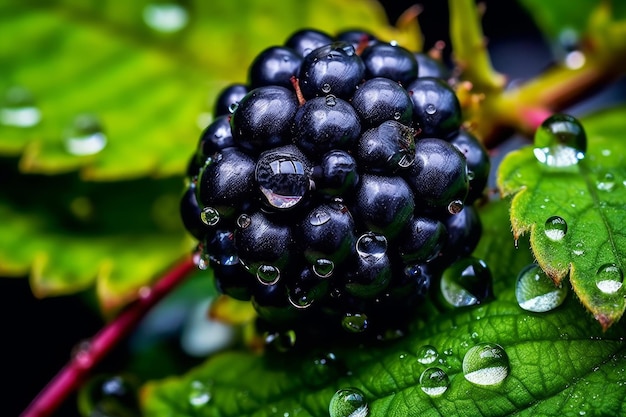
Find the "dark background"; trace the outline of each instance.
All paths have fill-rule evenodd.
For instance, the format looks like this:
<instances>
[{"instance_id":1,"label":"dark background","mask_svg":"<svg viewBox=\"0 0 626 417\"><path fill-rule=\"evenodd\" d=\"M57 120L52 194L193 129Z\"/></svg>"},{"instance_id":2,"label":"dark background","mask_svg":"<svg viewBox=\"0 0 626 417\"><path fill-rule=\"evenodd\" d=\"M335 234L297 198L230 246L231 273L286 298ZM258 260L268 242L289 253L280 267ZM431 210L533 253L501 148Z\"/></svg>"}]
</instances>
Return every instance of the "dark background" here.
<instances>
[{"instance_id":1,"label":"dark background","mask_svg":"<svg viewBox=\"0 0 626 417\"><path fill-rule=\"evenodd\" d=\"M27 279L0 278L0 313L2 330L2 367L5 384L1 415L17 416L52 377L70 358L70 352L77 343L95 334L103 324L99 315L79 297L61 297L38 300L32 296ZM486 12L484 16L484 30L496 69L509 75L513 78L532 76L549 64L550 50L544 43L527 14L511 0L486 1ZM447 40L448 33L447 14L447 2L442 0L421 1L424 10L419 19L425 36L426 50L438 40ZM405 0L383 2L393 24L398 16L415 2ZM123 362L125 345L121 345L102 367L115 368ZM76 416L76 398L72 398L54 415L68 417Z\"/></svg>"}]
</instances>

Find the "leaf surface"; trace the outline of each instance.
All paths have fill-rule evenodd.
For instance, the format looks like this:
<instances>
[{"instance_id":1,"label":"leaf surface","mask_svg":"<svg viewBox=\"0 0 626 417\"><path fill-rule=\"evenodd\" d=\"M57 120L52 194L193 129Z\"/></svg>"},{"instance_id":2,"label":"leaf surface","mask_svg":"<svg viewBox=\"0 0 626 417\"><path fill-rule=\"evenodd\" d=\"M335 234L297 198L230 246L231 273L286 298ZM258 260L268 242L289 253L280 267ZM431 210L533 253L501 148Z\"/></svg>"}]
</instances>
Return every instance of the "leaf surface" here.
<instances>
[{"instance_id":1,"label":"leaf surface","mask_svg":"<svg viewBox=\"0 0 626 417\"><path fill-rule=\"evenodd\" d=\"M511 237L505 238L509 226L506 202L501 202L483 211L484 237L475 254L486 260L496 280L496 300L481 306L441 311L428 301L429 316L415 322L411 331L402 338L370 346L338 346L333 351L338 363L325 369L326 373L311 373L314 359L327 351L308 354L259 355L242 351L231 351L211 357L202 365L183 375L149 383L142 390L143 410L146 416L176 415L181 416L328 416L330 400L337 389L355 387L363 391L372 417L477 415L488 416L521 415L618 415L625 411L626 350L622 341L624 330L615 328L604 334L579 306L575 297L569 297L563 305L548 313L531 313L519 308L514 295L517 270L531 261L530 252L522 247L515 249ZM509 374L499 385L475 386L463 377L462 364L465 353L477 343L498 343L508 355ZM422 391L419 380L422 372L430 366L437 366L446 372L450 380L449 388L440 397L430 397ZM420 350L427 344L435 348L439 356L430 364L422 364Z\"/></svg>"},{"instance_id":2,"label":"leaf surface","mask_svg":"<svg viewBox=\"0 0 626 417\"><path fill-rule=\"evenodd\" d=\"M586 157L577 164L563 168L549 168L537 161L530 146L511 153L503 160L498 175L498 185L503 195L512 195L511 210L511 223L516 237L529 232L531 246L540 266L558 283L568 277L572 287L582 302L601 324L603 328L607 328L620 318L626 308L624 296L626 288L622 286L626 255L626 165L623 152L622 137L626 122L626 108L621 108L600 113L582 120L588 139ZM555 219L559 224L560 231L554 234Z\"/></svg>"}]
</instances>

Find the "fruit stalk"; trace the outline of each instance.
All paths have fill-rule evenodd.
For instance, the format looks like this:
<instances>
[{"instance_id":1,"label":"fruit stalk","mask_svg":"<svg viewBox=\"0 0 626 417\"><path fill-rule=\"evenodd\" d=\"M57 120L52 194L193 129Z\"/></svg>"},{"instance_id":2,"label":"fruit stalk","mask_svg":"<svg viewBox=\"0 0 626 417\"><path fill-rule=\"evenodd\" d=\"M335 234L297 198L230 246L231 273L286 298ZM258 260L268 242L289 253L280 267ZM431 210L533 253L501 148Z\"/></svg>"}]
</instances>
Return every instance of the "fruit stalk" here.
<instances>
[{"instance_id":1,"label":"fruit stalk","mask_svg":"<svg viewBox=\"0 0 626 417\"><path fill-rule=\"evenodd\" d=\"M107 356L112 349L132 331L148 311L177 285L185 279L196 267L191 258L185 258L171 269L147 291L142 291L139 298L125 309L114 319L99 331L91 340L81 343L70 361L59 371L30 404L21 415L21 417L46 417L52 415L57 408L63 403L70 394L76 390L98 363Z\"/></svg>"}]
</instances>

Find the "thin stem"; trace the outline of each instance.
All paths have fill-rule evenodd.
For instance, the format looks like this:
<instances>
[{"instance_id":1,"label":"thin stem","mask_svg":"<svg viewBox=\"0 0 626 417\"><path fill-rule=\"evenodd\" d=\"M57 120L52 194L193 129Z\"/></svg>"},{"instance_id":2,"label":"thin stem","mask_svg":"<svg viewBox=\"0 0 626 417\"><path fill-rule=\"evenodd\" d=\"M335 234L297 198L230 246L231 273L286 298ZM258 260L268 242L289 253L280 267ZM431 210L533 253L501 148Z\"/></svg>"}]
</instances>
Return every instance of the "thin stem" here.
<instances>
[{"instance_id":1,"label":"thin stem","mask_svg":"<svg viewBox=\"0 0 626 417\"><path fill-rule=\"evenodd\" d=\"M119 342L131 332L150 309L191 273L196 268L191 258L185 258L162 276L152 288L140 292L139 298L125 309L114 319L99 331L92 339L81 344L72 358L52 379L35 398L21 415L21 417L44 417L51 416L70 394L76 390L89 374L93 368L103 360Z\"/></svg>"}]
</instances>

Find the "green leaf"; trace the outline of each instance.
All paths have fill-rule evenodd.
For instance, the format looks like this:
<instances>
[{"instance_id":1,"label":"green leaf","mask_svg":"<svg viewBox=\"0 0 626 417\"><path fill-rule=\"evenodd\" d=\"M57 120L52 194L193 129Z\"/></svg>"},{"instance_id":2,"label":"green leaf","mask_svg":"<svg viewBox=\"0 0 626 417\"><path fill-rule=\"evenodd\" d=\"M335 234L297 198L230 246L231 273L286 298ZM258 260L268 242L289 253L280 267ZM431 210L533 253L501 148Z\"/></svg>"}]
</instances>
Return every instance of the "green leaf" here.
<instances>
[{"instance_id":1,"label":"green leaf","mask_svg":"<svg viewBox=\"0 0 626 417\"><path fill-rule=\"evenodd\" d=\"M0 216L3 220L3 226L0 230L0 276L30 276L32 290L37 297L71 294L95 286L104 312L116 309L137 297L137 291L169 267L178 259L190 253L193 245L183 229L179 214L179 203L182 190L182 179L178 177L158 180L138 180L113 182L83 183L75 173L55 176L33 175L20 175L13 164L0 165L0 173L7 181L0 191Z\"/></svg>"},{"instance_id":2,"label":"green leaf","mask_svg":"<svg viewBox=\"0 0 626 417\"><path fill-rule=\"evenodd\" d=\"M210 119L213 104L220 89L231 82L247 82L247 69L254 56L268 46L282 44L293 31L310 26L333 33L345 28L366 27L383 38L394 38L414 44L417 40L416 21L399 32L390 28L381 5L373 1L349 1L313 0L270 2L197 1L181 2L107 0L81 2L62 0L42 3L37 1L14 2L0 0L0 37L11 40L0 47L0 97L18 88L30 93L42 119L32 126L18 127L25 119L15 119L15 107L32 109L28 101L0 99L0 154L15 156L22 154L21 167L22 171L52 174L80 170L83 178L95 180L114 180L147 176L167 176L182 173L203 127ZM98 152L68 146L69 131L78 115L89 114L98 118L106 139L106 146ZM180 6L176 15L186 17L179 31L153 30L146 22L150 11L167 4Z\"/></svg>"},{"instance_id":3,"label":"green leaf","mask_svg":"<svg viewBox=\"0 0 626 417\"><path fill-rule=\"evenodd\" d=\"M583 415L620 415L626 408L626 349L623 343L624 329L614 328L604 334L570 296L563 305L548 313L530 313L519 307L513 294L518 267L533 259L526 248L515 249L509 235L508 244L504 244L509 228L507 203L503 201L483 210L484 238L475 254L484 258L490 266L496 280L496 300L481 306L440 311L428 302L429 316L416 322L410 332L400 339L363 346L339 346L331 351L337 359L321 373L319 368L312 369L315 359L329 352L313 350L311 354L270 354L260 355L242 351L232 351L216 355L184 375L151 382L142 390L143 410L146 416L176 415L181 416L328 416L330 399L338 388L356 387L366 395L371 417L477 415L486 416ZM491 386L475 386L463 377L462 364L465 353L479 343L496 343L504 348L509 362L509 375L499 384ZM419 381L421 373L430 366L438 366L446 372L450 380L449 389L439 397L430 397L423 392ZM438 359L430 364L419 363L420 349L428 344L438 351Z\"/></svg>"},{"instance_id":4,"label":"green leaf","mask_svg":"<svg viewBox=\"0 0 626 417\"><path fill-rule=\"evenodd\" d=\"M568 276L572 287L584 305L596 318L605 329L619 319L626 308L626 301L623 295L626 288L621 288L626 256L626 181L626 168L621 137L626 126L626 107L600 113L582 120L588 140L586 157L575 165L564 168L550 169L536 160L532 145L511 153L504 159L498 173L498 185L503 195L513 195L511 206L511 221L515 237L530 231L530 244L540 266L558 283ZM565 234L554 235L550 233L553 216L563 219L564 223L557 219L560 227L566 226ZM605 281L605 277L618 280Z\"/></svg>"}]
</instances>

